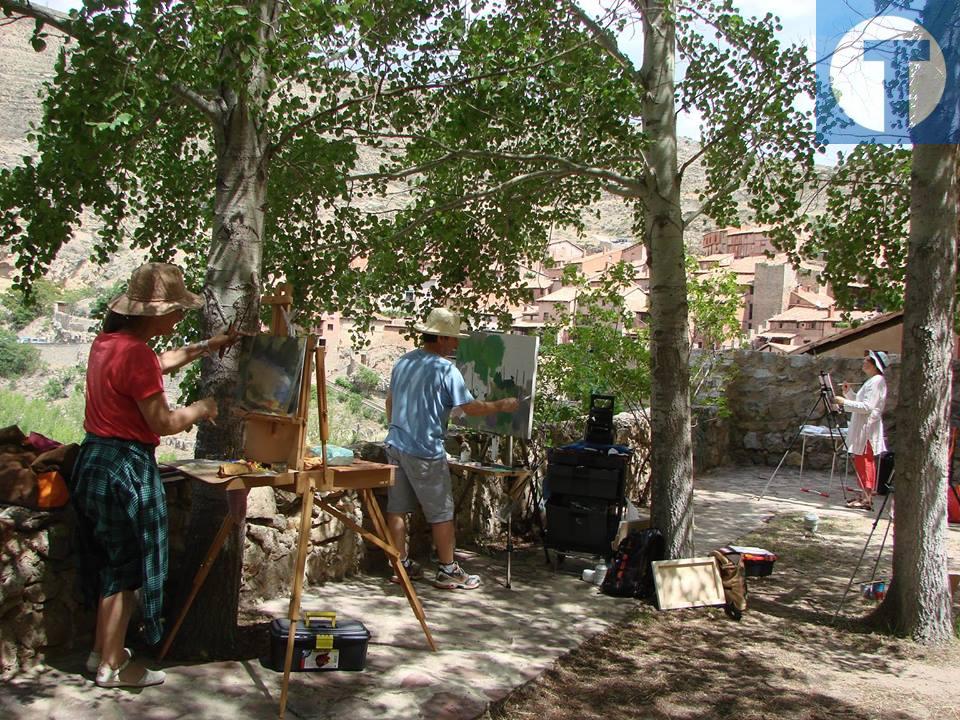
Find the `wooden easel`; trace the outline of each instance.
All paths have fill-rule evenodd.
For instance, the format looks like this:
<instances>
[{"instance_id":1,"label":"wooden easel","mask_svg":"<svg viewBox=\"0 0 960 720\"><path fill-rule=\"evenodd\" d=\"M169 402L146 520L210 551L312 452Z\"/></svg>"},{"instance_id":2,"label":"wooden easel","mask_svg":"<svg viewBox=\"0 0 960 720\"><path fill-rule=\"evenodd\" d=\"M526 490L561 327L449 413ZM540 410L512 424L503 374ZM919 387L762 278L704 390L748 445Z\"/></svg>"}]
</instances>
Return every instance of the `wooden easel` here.
<instances>
[{"instance_id":1,"label":"wooden easel","mask_svg":"<svg viewBox=\"0 0 960 720\"><path fill-rule=\"evenodd\" d=\"M384 551L391 563L414 614L421 626L430 648L436 650L421 604L401 560L401 554L392 544L388 528L373 492L373 488L392 485L394 471L392 466L361 461L349 466L330 467L326 461L329 432L325 374L325 347L310 336L300 384L300 395L297 413L288 421L278 422L273 416L247 415L245 450L247 458L267 462L280 462L279 457L285 454L288 472L293 474L296 493L302 496L301 514L293 584L288 611L289 627L280 700L279 717L284 718L297 624L300 616L303 583L314 501L324 511ZM303 469L311 379L311 359L315 362L321 453L320 471L308 471ZM287 320L292 304L292 288L283 284L276 295L264 297L263 302L273 306L272 330L279 335L287 335ZM348 490L357 490L375 531L367 531L333 504ZM335 491L332 495L314 500L316 491Z\"/></svg>"},{"instance_id":2,"label":"wooden easel","mask_svg":"<svg viewBox=\"0 0 960 720\"><path fill-rule=\"evenodd\" d=\"M295 639L296 624L299 618L305 567L309 542L314 501L324 511L381 549L389 559L414 614L421 626L431 651L437 649L426 622L422 606L401 560L401 553L393 546L387 525L374 495L375 488L393 485L394 466L358 460L351 465L334 467L326 465L326 446L329 435L325 372L325 347L309 335L300 383L299 398L296 413L291 417L252 413L245 415L244 454L246 459L272 464L286 463L286 471L272 475L243 475L221 480L217 478L215 466L210 472L183 472L194 479L221 484L226 491L246 491L257 486L292 487L302 499L296 559L288 615L290 623L280 701L279 718L284 717ZM231 511L225 518L194 579L191 591L159 654L163 660L236 520ZM320 468L308 470L303 468L312 374L315 367L322 452ZM273 335L288 336L288 319L293 300L291 285L281 285L275 294L262 297L262 302L273 307L271 329ZM349 490L357 491L373 526L373 532L366 530L334 505ZM316 492L329 493L315 500Z\"/></svg>"}]
</instances>

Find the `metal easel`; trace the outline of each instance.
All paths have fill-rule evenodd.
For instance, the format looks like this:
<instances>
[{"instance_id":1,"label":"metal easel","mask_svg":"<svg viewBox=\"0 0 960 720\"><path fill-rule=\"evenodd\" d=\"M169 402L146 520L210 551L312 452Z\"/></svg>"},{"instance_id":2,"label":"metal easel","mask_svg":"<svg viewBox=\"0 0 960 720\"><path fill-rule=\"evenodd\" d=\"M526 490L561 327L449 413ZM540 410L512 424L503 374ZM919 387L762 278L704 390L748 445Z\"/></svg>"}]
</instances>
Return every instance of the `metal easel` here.
<instances>
[{"instance_id":1,"label":"metal easel","mask_svg":"<svg viewBox=\"0 0 960 720\"><path fill-rule=\"evenodd\" d=\"M834 616L834 621L838 618L846 598L853 585L873 536L890 499L894 492L893 478L896 470L892 470L887 491L872 524L871 529L860 555L851 575L847 586L839 603ZM892 522L892 515L888 513L887 518L887 524L870 576L871 580L874 580L890 530ZM879 464L877 464L877 473L879 476Z\"/></svg>"},{"instance_id":2,"label":"metal easel","mask_svg":"<svg viewBox=\"0 0 960 720\"><path fill-rule=\"evenodd\" d=\"M822 371L819 374L820 387L817 399L806 415L782 456L778 464L762 490L755 499L762 500L772 482L803 433L803 429L814 415L818 407L823 407L823 417L827 417L829 436L834 444L834 463L839 449L837 443L838 439L846 457L848 450L845 436L840 427L839 419L842 414L839 408L835 404L832 383L829 374ZM847 497L846 483L840 482L845 502ZM807 488L800 488L804 492L813 492L822 496L827 497L825 493L814 491ZM830 471L833 478L833 464Z\"/></svg>"}]
</instances>

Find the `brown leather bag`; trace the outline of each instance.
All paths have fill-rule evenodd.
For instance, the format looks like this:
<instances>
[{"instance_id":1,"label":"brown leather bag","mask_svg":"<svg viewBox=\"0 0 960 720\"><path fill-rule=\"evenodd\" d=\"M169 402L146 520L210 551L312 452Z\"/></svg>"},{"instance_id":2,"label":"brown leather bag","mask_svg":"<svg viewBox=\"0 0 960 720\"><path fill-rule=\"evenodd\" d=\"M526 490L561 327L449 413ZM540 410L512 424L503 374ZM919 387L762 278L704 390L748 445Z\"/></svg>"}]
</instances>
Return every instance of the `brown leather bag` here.
<instances>
[{"instance_id":1,"label":"brown leather bag","mask_svg":"<svg viewBox=\"0 0 960 720\"><path fill-rule=\"evenodd\" d=\"M734 619L740 620L743 612L747 607L747 590L745 568L740 556L736 555L736 562L729 556L718 550L714 550L712 554L718 566L725 596L725 612Z\"/></svg>"}]
</instances>

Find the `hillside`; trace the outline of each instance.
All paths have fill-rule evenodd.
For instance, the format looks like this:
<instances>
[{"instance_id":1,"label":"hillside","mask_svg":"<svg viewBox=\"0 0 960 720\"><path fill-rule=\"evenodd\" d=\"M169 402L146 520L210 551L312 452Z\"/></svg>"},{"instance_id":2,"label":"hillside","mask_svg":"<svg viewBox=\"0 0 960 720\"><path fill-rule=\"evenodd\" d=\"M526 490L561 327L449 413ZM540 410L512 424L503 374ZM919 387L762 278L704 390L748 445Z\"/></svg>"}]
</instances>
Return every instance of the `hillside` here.
<instances>
[{"instance_id":1,"label":"hillside","mask_svg":"<svg viewBox=\"0 0 960 720\"><path fill-rule=\"evenodd\" d=\"M23 21L3 26L0 32L0 167L10 167L21 162L22 156L32 151L26 137L30 124L40 121L42 113L42 94L44 82L51 78L60 44L52 38L44 52L36 53L29 44L32 22ZM89 216L75 232L51 266L50 279L67 287L83 285L103 285L128 276L131 269L141 261L141 255L130 251L119 252L108 266L99 268L88 261L97 226ZM631 210L621 198L609 195L583 212L585 235L579 238L572 228L555 228L553 236L558 239L570 239L594 248L603 242L631 242L635 239L632 232L633 219ZM687 170L682 188L684 213L696 208L697 194L706 181L700 164L695 164ZM688 226L687 243L693 249L698 248L703 233L711 227L707 218L700 217ZM699 147L695 141L682 139L679 146L681 162L693 155ZM382 202L370 199L372 209L382 210Z\"/></svg>"}]
</instances>

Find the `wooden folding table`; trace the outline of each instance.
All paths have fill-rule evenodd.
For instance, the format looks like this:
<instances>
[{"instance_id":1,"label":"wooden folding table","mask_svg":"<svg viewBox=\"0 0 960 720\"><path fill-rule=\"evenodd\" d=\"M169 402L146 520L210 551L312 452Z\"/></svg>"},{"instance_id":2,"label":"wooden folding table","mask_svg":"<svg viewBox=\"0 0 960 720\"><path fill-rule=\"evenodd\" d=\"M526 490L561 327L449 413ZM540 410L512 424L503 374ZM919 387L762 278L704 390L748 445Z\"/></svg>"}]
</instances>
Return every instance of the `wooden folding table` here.
<instances>
[{"instance_id":1,"label":"wooden folding table","mask_svg":"<svg viewBox=\"0 0 960 720\"><path fill-rule=\"evenodd\" d=\"M460 473L467 479L468 489L473 485L475 476L479 476L486 479L495 479L508 481L507 492L510 503L518 502L523 491L525 482L531 475L530 469L501 466L482 465L478 463L464 463L451 460L448 464L451 470ZM511 589L512 559L513 548L512 537L512 505L506 514L507 526L507 561L505 587Z\"/></svg>"}]
</instances>

